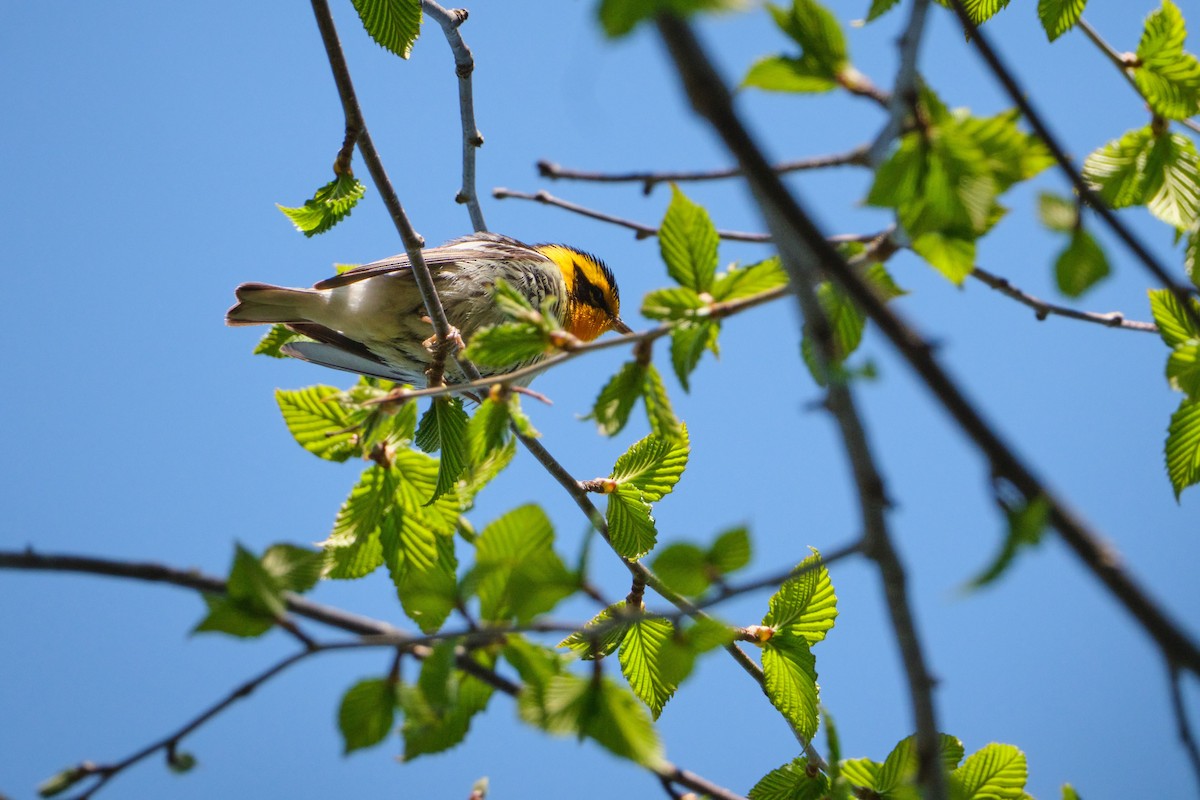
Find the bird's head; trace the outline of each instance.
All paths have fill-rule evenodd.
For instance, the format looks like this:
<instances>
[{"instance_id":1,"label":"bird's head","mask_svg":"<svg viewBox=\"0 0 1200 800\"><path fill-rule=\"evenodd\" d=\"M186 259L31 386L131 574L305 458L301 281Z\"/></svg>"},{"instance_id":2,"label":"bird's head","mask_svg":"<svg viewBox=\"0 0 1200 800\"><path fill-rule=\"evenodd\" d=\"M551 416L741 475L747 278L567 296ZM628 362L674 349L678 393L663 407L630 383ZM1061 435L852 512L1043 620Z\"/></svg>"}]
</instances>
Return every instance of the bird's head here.
<instances>
[{"instance_id":1,"label":"bird's head","mask_svg":"<svg viewBox=\"0 0 1200 800\"><path fill-rule=\"evenodd\" d=\"M610 329L621 333L628 333L632 331L620 318L619 290L613 273L601 260L588 253L560 244L538 245L538 250L553 261L561 271L567 291L567 303L562 315L563 326L570 333L583 341L591 341Z\"/></svg>"}]
</instances>

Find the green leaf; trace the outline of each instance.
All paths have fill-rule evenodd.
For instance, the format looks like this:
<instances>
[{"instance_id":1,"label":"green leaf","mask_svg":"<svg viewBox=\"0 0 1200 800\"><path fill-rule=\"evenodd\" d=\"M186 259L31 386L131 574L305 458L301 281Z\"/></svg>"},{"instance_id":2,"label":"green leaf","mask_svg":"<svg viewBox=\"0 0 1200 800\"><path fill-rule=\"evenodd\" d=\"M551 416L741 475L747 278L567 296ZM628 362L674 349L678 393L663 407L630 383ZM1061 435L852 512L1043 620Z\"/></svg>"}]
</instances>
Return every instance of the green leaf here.
<instances>
[{"instance_id":1,"label":"green leaf","mask_svg":"<svg viewBox=\"0 0 1200 800\"><path fill-rule=\"evenodd\" d=\"M351 429L351 420L348 412L341 402L343 395L335 386L317 385L300 390L276 390L275 397L288 430L303 448L323 459L342 463L360 452L356 435Z\"/></svg>"},{"instance_id":2,"label":"green leaf","mask_svg":"<svg viewBox=\"0 0 1200 800\"><path fill-rule=\"evenodd\" d=\"M835 77L848 65L849 57L844 34L835 16L814 0L793 0L792 7L787 9L768 4L768 8L777 26L800 46L804 57L817 65L830 77Z\"/></svg>"},{"instance_id":3,"label":"green leaf","mask_svg":"<svg viewBox=\"0 0 1200 800\"><path fill-rule=\"evenodd\" d=\"M1152 214L1175 228L1187 229L1195 225L1200 218L1200 157L1191 139L1181 134L1165 133L1154 138L1153 145L1146 155L1145 165L1147 204Z\"/></svg>"},{"instance_id":4,"label":"green leaf","mask_svg":"<svg viewBox=\"0 0 1200 800\"><path fill-rule=\"evenodd\" d=\"M1171 417L1165 447L1165 457L1167 470L1177 501L1185 488L1200 482L1200 403L1185 398Z\"/></svg>"},{"instance_id":5,"label":"green leaf","mask_svg":"<svg viewBox=\"0 0 1200 800\"><path fill-rule=\"evenodd\" d=\"M397 595L406 615L416 623L423 633L431 634L439 630L458 603L458 589L456 577L457 559L454 550L454 538L446 536L436 536L437 560L431 567L420 569L405 561L399 543L399 532L385 524L381 532L380 540Z\"/></svg>"},{"instance_id":6,"label":"green leaf","mask_svg":"<svg viewBox=\"0 0 1200 800\"><path fill-rule=\"evenodd\" d=\"M705 321L696 324L684 323L674 328L671 335L671 361L677 377L685 391L690 391L689 379L705 350L716 352L720 323L713 321Z\"/></svg>"},{"instance_id":7,"label":"green leaf","mask_svg":"<svg viewBox=\"0 0 1200 800\"><path fill-rule=\"evenodd\" d=\"M678 441L686 436L684 425L675 415L660 374L653 364L647 364L642 391L651 432L659 437Z\"/></svg>"},{"instance_id":8,"label":"green leaf","mask_svg":"<svg viewBox=\"0 0 1200 800\"><path fill-rule=\"evenodd\" d=\"M468 468L460 480L457 489L457 494L465 509L469 508L475 496L510 464L516 452L516 440L510 439L507 443L498 449L492 451L481 461L468 463Z\"/></svg>"},{"instance_id":9,"label":"green leaf","mask_svg":"<svg viewBox=\"0 0 1200 800\"><path fill-rule=\"evenodd\" d=\"M1184 20L1178 8L1169 0L1164 0L1161 9L1154 11L1147 17L1143 33L1136 52L1138 63L1132 74L1136 85L1156 113L1169 119L1186 119L1200 111L1200 64L1195 57L1183 51L1186 34Z\"/></svg>"},{"instance_id":10,"label":"green leaf","mask_svg":"<svg viewBox=\"0 0 1200 800\"><path fill-rule=\"evenodd\" d=\"M1174 389L1185 393L1190 400L1200 400L1200 339L1190 339L1175 348L1168 359L1166 373L1169 385Z\"/></svg>"},{"instance_id":11,"label":"green leaf","mask_svg":"<svg viewBox=\"0 0 1200 800\"><path fill-rule=\"evenodd\" d=\"M826 74L825 68L811 59L790 57L782 55L774 55L761 58L752 64L741 82L742 88L755 88L767 91L795 93L821 93L831 91L839 86L835 79Z\"/></svg>"},{"instance_id":12,"label":"green leaf","mask_svg":"<svg viewBox=\"0 0 1200 800\"><path fill-rule=\"evenodd\" d=\"M1039 0L1037 12L1042 25L1050 41L1053 41L1077 24L1086 5L1087 0Z\"/></svg>"},{"instance_id":13,"label":"green leaf","mask_svg":"<svg viewBox=\"0 0 1200 800\"><path fill-rule=\"evenodd\" d=\"M997 192L1003 192L1016 183L1029 179L1055 163L1052 155L1041 140L1035 134L1027 134L1019 129L1020 111L1014 108L989 117L982 118L955 114L952 122L945 125L968 140L984 153L986 169L995 180Z\"/></svg>"},{"instance_id":14,"label":"green leaf","mask_svg":"<svg viewBox=\"0 0 1200 800\"><path fill-rule=\"evenodd\" d=\"M1195 325L1174 293L1167 289L1149 290L1150 306L1153 317L1161 337L1168 347L1173 349L1193 338L1200 338L1200 329ZM1194 299L1190 299L1191 306L1200 315L1200 304Z\"/></svg>"},{"instance_id":15,"label":"green leaf","mask_svg":"<svg viewBox=\"0 0 1200 800\"><path fill-rule=\"evenodd\" d=\"M813 550L814 554L800 563L797 568L809 567L808 571L786 581L770 599L768 612L763 619L762 624L790 636L803 638L809 646L821 641L834 625L837 614L837 600L828 571L821 563L819 552Z\"/></svg>"},{"instance_id":16,"label":"green leaf","mask_svg":"<svg viewBox=\"0 0 1200 800\"><path fill-rule=\"evenodd\" d=\"M422 418L415 437L416 444L427 453L441 451L436 486L430 502L438 499L454 488L460 477L467 471L469 460L467 434L469 419L463 407L462 399L455 397L436 397Z\"/></svg>"},{"instance_id":17,"label":"green leaf","mask_svg":"<svg viewBox=\"0 0 1200 800\"><path fill-rule=\"evenodd\" d=\"M696 545L688 543L674 543L664 548L657 553L653 562L653 570L664 583L673 590L686 596L698 596L707 590L711 584L711 577L706 553Z\"/></svg>"},{"instance_id":18,"label":"green leaf","mask_svg":"<svg viewBox=\"0 0 1200 800\"><path fill-rule=\"evenodd\" d=\"M386 678L360 680L349 688L343 696L338 713L338 722L344 744L344 753L372 746L385 739L393 727L395 711L399 700L399 688L397 683Z\"/></svg>"},{"instance_id":19,"label":"green leaf","mask_svg":"<svg viewBox=\"0 0 1200 800\"><path fill-rule=\"evenodd\" d=\"M1000 11L1008 6L1010 0L963 0L963 4L970 18L978 25L982 24Z\"/></svg>"},{"instance_id":20,"label":"green leaf","mask_svg":"<svg viewBox=\"0 0 1200 800\"><path fill-rule=\"evenodd\" d=\"M1080 796L1076 791L1071 784L1064 784L1061 788L1062 794L1062 800L1080 800Z\"/></svg>"},{"instance_id":21,"label":"green leaf","mask_svg":"<svg viewBox=\"0 0 1200 800\"><path fill-rule=\"evenodd\" d=\"M861 341L866 323L866 317L848 296L827 280L817 286L817 296L832 331L834 345L838 362L843 361L856 350Z\"/></svg>"},{"instance_id":22,"label":"green leaf","mask_svg":"<svg viewBox=\"0 0 1200 800\"><path fill-rule=\"evenodd\" d=\"M607 495L606 519L613 549L622 557L633 560L639 559L652 550L656 542L657 534L649 503L643 500L642 492L634 485L620 485L616 491Z\"/></svg>"},{"instance_id":23,"label":"green leaf","mask_svg":"<svg viewBox=\"0 0 1200 800\"><path fill-rule=\"evenodd\" d=\"M560 600L572 593L578 584L553 549L554 533L552 525L542 509L535 505L525 505L511 511L492 522L481 533L476 542L476 564L465 583L467 590L473 589L480 599L480 616L487 621L505 621L514 618L521 624L553 608Z\"/></svg>"},{"instance_id":24,"label":"green leaf","mask_svg":"<svg viewBox=\"0 0 1200 800\"><path fill-rule=\"evenodd\" d=\"M1070 242L1057 259L1055 265L1056 280L1060 291L1070 297L1078 297L1108 275L1110 270L1104 251L1091 235L1081 228L1077 228L1072 234Z\"/></svg>"},{"instance_id":25,"label":"green leaf","mask_svg":"<svg viewBox=\"0 0 1200 800\"><path fill-rule=\"evenodd\" d=\"M643 617L631 623L620 647L619 658L621 669L632 690L649 708L653 717L657 719L666 703L676 691L678 684L659 661L668 648L675 628L668 619Z\"/></svg>"},{"instance_id":26,"label":"green leaf","mask_svg":"<svg viewBox=\"0 0 1200 800\"><path fill-rule=\"evenodd\" d=\"M919 765L915 736L909 736L898 743L889 754L884 763L878 767L872 787L878 794L899 797L920 797L914 787ZM939 733L939 756L943 770L948 771L955 769L962 758L964 750L960 741L955 737ZM849 774L844 766L843 774Z\"/></svg>"},{"instance_id":27,"label":"green leaf","mask_svg":"<svg viewBox=\"0 0 1200 800\"><path fill-rule=\"evenodd\" d=\"M353 0L353 4L367 32L375 42L387 50L404 59L409 58L413 44L419 35L422 21L422 9L420 0Z\"/></svg>"},{"instance_id":28,"label":"green leaf","mask_svg":"<svg viewBox=\"0 0 1200 800\"><path fill-rule=\"evenodd\" d=\"M865 758L843 760L840 764L840 771L843 778L856 787L862 787L873 790L877 783L879 770L883 766L879 762L875 762Z\"/></svg>"},{"instance_id":29,"label":"green leaf","mask_svg":"<svg viewBox=\"0 0 1200 800\"><path fill-rule=\"evenodd\" d=\"M489 397L482 402L469 422L467 434L468 446L472 463L481 463L491 455L505 446L508 440L508 426L510 419L510 407L507 402Z\"/></svg>"},{"instance_id":30,"label":"green leaf","mask_svg":"<svg viewBox=\"0 0 1200 800\"><path fill-rule=\"evenodd\" d=\"M493 688L468 672L456 669L456 642L444 641L434 646L432 654L424 660L416 686L406 686L401 696L405 719L402 728L405 743L404 760L411 760L422 754L442 752L460 743L468 732L472 718L485 708L493 692ZM465 656L489 671L494 668L495 658L480 651L474 651Z\"/></svg>"},{"instance_id":31,"label":"green leaf","mask_svg":"<svg viewBox=\"0 0 1200 800\"><path fill-rule=\"evenodd\" d=\"M696 311L706 307L706 303L695 290L682 286L653 290L644 297L641 311L643 315L651 319L668 320L690 319L696 316Z\"/></svg>"},{"instance_id":32,"label":"green leaf","mask_svg":"<svg viewBox=\"0 0 1200 800\"><path fill-rule=\"evenodd\" d=\"M585 660L592 660L605 657L616 651L633 625L633 619L627 610L626 604L622 601L604 609L590 620L583 628L572 633L559 642L557 646L568 648Z\"/></svg>"},{"instance_id":33,"label":"green leaf","mask_svg":"<svg viewBox=\"0 0 1200 800\"><path fill-rule=\"evenodd\" d=\"M711 288L710 293L716 301L723 302L749 297L779 288L788 284L789 278L778 257L774 256L743 268L732 266L724 272L717 275Z\"/></svg>"},{"instance_id":34,"label":"green leaf","mask_svg":"<svg viewBox=\"0 0 1200 800\"><path fill-rule=\"evenodd\" d=\"M907 291L897 285L885 266L881 263L875 262L868 266L863 276L869 285L884 302L907 295Z\"/></svg>"},{"instance_id":35,"label":"green leaf","mask_svg":"<svg viewBox=\"0 0 1200 800\"><path fill-rule=\"evenodd\" d=\"M393 504L398 484L398 475L392 470L376 464L365 470L338 512L331 535L321 545L334 563L328 574L331 578L356 578L364 576L383 563L382 553L379 547L378 534L380 523Z\"/></svg>"},{"instance_id":36,"label":"green leaf","mask_svg":"<svg viewBox=\"0 0 1200 800\"><path fill-rule=\"evenodd\" d=\"M238 602L228 597L208 595L203 596L209 612L203 620L193 628L192 633L211 632L218 632L245 638L257 637L269 631L274 625L275 619L258 611L242 607Z\"/></svg>"},{"instance_id":37,"label":"green leaf","mask_svg":"<svg viewBox=\"0 0 1200 800\"><path fill-rule=\"evenodd\" d=\"M325 553L287 544L276 544L267 549L261 560L262 567L281 590L302 593L312 588L319 581L325 565Z\"/></svg>"},{"instance_id":38,"label":"green leaf","mask_svg":"<svg viewBox=\"0 0 1200 800\"><path fill-rule=\"evenodd\" d=\"M281 324L274 324L262 338L253 350L253 354L259 354L281 359L287 357L279 351L283 345L295 340L307 338Z\"/></svg>"},{"instance_id":39,"label":"green leaf","mask_svg":"<svg viewBox=\"0 0 1200 800\"><path fill-rule=\"evenodd\" d=\"M923 257L926 261L954 284L959 286L974 269L976 245L972 239L949 236L935 232L927 232L913 238L911 245L913 250Z\"/></svg>"},{"instance_id":40,"label":"green leaf","mask_svg":"<svg viewBox=\"0 0 1200 800\"><path fill-rule=\"evenodd\" d=\"M651 434L633 445L618 458L611 474L611 478L624 486L636 487L647 502L655 502L671 492L686 467L690 450L685 426L679 439L670 439Z\"/></svg>"},{"instance_id":41,"label":"green leaf","mask_svg":"<svg viewBox=\"0 0 1200 800\"><path fill-rule=\"evenodd\" d=\"M816 732L818 724L818 692L815 661L804 638L780 631L763 644L762 658L766 694L773 704L792 725L804 740L810 740Z\"/></svg>"},{"instance_id":42,"label":"green leaf","mask_svg":"<svg viewBox=\"0 0 1200 800\"><path fill-rule=\"evenodd\" d=\"M353 208L365 193L365 186L351 175L337 175L334 180L318 189L312 198L300 207L286 207L277 204L278 208L291 220L295 227L307 237L324 233L350 214Z\"/></svg>"},{"instance_id":43,"label":"green leaf","mask_svg":"<svg viewBox=\"0 0 1200 800\"><path fill-rule=\"evenodd\" d=\"M661 255L667 267L669 275L682 286L698 292L707 292L711 286L714 278L718 256L718 234L706 210L686 197L676 186L672 185L672 199L663 220L658 236Z\"/></svg>"},{"instance_id":44,"label":"green leaf","mask_svg":"<svg viewBox=\"0 0 1200 800\"><path fill-rule=\"evenodd\" d=\"M596 420L600 434L612 437L626 426L633 407L642 393L647 367L634 360L624 364L618 373L602 388L593 405L592 411L586 418Z\"/></svg>"},{"instance_id":45,"label":"green leaf","mask_svg":"<svg viewBox=\"0 0 1200 800\"><path fill-rule=\"evenodd\" d=\"M1193 285L1200 289L1200 225L1191 230L1187 237L1184 253L1184 267Z\"/></svg>"},{"instance_id":46,"label":"green leaf","mask_svg":"<svg viewBox=\"0 0 1200 800\"><path fill-rule=\"evenodd\" d=\"M1000 551L990 565L968 583L968 588L973 589L979 588L993 582L1004 573L1021 550L1039 544L1048 521L1049 505L1045 497L1040 495L1029 502L1023 503L1014 508L1006 508L1007 528L1005 538Z\"/></svg>"},{"instance_id":47,"label":"green leaf","mask_svg":"<svg viewBox=\"0 0 1200 800\"><path fill-rule=\"evenodd\" d=\"M1012 745L992 743L969 756L963 764L952 773L952 781L961 793L961 797L971 800L1020 800L1024 795L1024 788L1027 778L1027 768L1025 754Z\"/></svg>"},{"instance_id":48,"label":"green leaf","mask_svg":"<svg viewBox=\"0 0 1200 800\"><path fill-rule=\"evenodd\" d=\"M763 776L748 793L749 800L817 800L827 797L830 789L829 778L814 764L810 770L807 758L798 758L793 761L775 769Z\"/></svg>"},{"instance_id":49,"label":"green leaf","mask_svg":"<svg viewBox=\"0 0 1200 800\"><path fill-rule=\"evenodd\" d=\"M538 326L529 322L509 322L481 329L473 335L463 356L479 365L496 368L506 371L534 362L544 357L550 348L546 333Z\"/></svg>"},{"instance_id":50,"label":"green leaf","mask_svg":"<svg viewBox=\"0 0 1200 800\"><path fill-rule=\"evenodd\" d=\"M720 575L725 576L742 569L749 564L751 553L751 547L748 530L744 527L737 527L724 532L717 538L707 554L707 560Z\"/></svg>"},{"instance_id":51,"label":"green leaf","mask_svg":"<svg viewBox=\"0 0 1200 800\"><path fill-rule=\"evenodd\" d=\"M1079 223L1079 211L1077 203L1070 199L1048 192L1043 191L1038 194L1038 211L1042 224L1051 230L1062 233L1071 233L1076 229Z\"/></svg>"},{"instance_id":52,"label":"green leaf","mask_svg":"<svg viewBox=\"0 0 1200 800\"><path fill-rule=\"evenodd\" d=\"M86 778L93 776L96 772L83 766L74 766L69 768L62 770L39 784L37 788L39 797L46 798L60 794Z\"/></svg>"},{"instance_id":53,"label":"green leaf","mask_svg":"<svg viewBox=\"0 0 1200 800\"><path fill-rule=\"evenodd\" d=\"M1114 209L1147 203L1149 197L1145 189L1146 179L1144 172L1146 159L1153 145L1154 133L1148 125L1127 132L1119 139L1111 141L1089 155L1083 164L1083 176L1106 204Z\"/></svg>"},{"instance_id":54,"label":"green leaf","mask_svg":"<svg viewBox=\"0 0 1200 800\"><path fill-rule=\"evenodd\" d=\"M870 22L881 16L895 6L901 0L872 0L870 7L866 16L866 22Z\"/></svg>"}]
</instances>

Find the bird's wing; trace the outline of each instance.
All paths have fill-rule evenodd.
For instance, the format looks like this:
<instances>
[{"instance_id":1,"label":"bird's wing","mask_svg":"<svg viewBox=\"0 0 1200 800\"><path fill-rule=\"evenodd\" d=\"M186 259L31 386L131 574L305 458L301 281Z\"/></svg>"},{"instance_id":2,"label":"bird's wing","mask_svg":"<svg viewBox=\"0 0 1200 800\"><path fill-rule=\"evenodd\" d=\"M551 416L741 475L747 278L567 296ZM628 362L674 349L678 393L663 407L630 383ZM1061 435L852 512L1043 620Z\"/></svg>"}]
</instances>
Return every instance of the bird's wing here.
<instances>
[{"instance_id":1,"label":"bird's wing","mask_svg":"<svg viewBox=\"0 0 1200 800\"><path fill-rule=\"evenodd\" d=\"M411 382L411 377L400 374L381 362L373 359L369 359L327 343L312 341L294 341L286 344L280 348L280 352L292 357L312 363L331 368L402 383Z\"/></svg>"},{"instance_id":2,"label":"bird's wing","mask_svg":"<svg viewBox=\"0 0 1200 800\"><path fill-rule=\"evenodd\" d=\"M318 282L312 287L319 290L336 288L387 273L410 271L410 261L407 255L402 253L357 267L330 278ZM455 251L448 248L433 248L423 252L425 263L431 268L453 262L462 255L462 251Z\"/></svg>"}]
</instances>

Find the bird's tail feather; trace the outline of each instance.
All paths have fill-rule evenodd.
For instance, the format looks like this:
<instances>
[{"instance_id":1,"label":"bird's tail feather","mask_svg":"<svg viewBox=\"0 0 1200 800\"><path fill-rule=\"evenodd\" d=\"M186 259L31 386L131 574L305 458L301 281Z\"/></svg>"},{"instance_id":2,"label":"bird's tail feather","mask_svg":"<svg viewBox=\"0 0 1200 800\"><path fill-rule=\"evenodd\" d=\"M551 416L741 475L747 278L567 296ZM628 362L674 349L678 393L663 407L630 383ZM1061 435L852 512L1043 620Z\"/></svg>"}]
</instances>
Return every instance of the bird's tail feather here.
<instances>
[{"instance_id":1,"label":"bird's tail feather","mask_svg":"<svg viewBox=\"0 0 1200 800\"><path fill-rule=\"evenodd\" d=\"M317 291L280 287L262 283L244 283L236 288L237 303L226 312L226 325L233 326L278 323L301 323L310 321L324 299Z\"/></svg>"}]
</instances>

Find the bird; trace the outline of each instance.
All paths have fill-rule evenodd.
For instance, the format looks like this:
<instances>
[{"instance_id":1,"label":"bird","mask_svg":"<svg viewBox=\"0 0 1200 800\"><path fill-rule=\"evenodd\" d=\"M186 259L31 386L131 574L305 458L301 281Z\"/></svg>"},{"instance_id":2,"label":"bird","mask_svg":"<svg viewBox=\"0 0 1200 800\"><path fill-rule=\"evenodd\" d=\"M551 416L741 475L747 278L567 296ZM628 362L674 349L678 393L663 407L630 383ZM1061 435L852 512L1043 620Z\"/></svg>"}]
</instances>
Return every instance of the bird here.
<instances>
[{"instance_id":1,"label":"bird","mask_svg":"<svg viewBox=\"0 0 1200 800\"><path fill-rule=\"evenodd\" d=\"M407 254L400 254L351 269L304 289L249 282L235 288L237 303L225 313L227 326L281 324L312 341L291 341L280 350L286 355L323 366L404 384L423 385L432 357L430 346L433 329L422 299ZM484 232L457 238L421 251L450 324L465 344L482 328L507 321L494 299L496 279L501 278L526 297L534 308L551 312L565 331L585 343L608 331L633 332L620 317L619 289L611 269L596 256L565 244L526 244L508 236ZM454 362L446 362L446 383L464 383L467 378ZM527 363L480 370L485 378L510 371Z\"/></svg>"}]
</instances>

